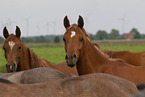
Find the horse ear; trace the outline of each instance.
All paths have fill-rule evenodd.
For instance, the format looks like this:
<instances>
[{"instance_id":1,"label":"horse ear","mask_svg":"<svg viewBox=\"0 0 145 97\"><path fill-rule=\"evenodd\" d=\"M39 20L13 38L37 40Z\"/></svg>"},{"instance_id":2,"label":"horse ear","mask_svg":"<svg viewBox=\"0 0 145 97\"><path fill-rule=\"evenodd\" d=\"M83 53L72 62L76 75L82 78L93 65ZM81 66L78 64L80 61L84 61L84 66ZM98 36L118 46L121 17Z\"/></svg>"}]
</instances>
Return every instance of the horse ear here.
<instances>
[{"instance_id":1,"label":"horse ear","mask_svg":"<svg viewBox=\"0 0 145 97\"><path fill-rule=\"evenodd\" d=\"M9 35L9 33L6 27L6 25L3 30L3 35L6 39Z\"/></svg>"},{"instance_id":2,"label":"horse ear","mask_svg":"<svg viewBox=\"0 0 145 97\"><path fill-rule=\"evenodd\" d=\"M78 25L81 29L84 25L84 21L82 17L82 16L79 15L78 24Z\"/></svg>"},{"instance_id":3,"label":"horse ear","mask_svg":"<svg viewBox=\"0 0 145 97\"><path fill-rule=\"evenodd\" d=\"M63 22L64 24L65 29L66 28L70 26L70 23L67 16L66 15Z\"/></svg>"},{"instance_id":4,"label":"horse ear","mask_svg":"<svg viewBox=\"0 0 145 97\"><path fill-rule=\"evenodd\" d=\"M16 32L15 30L16 36L16 37L20 38L21 34L20 28L17 26L16 27Z\"/></svg>"}]
</instances>

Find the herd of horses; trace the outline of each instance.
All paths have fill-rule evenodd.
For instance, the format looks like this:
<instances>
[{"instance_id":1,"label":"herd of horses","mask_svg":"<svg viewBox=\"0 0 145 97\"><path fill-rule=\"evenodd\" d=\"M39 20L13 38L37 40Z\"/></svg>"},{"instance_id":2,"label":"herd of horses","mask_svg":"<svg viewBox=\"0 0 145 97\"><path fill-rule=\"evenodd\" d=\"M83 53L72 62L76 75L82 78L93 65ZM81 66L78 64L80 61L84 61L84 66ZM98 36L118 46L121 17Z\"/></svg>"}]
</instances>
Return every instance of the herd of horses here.
<instances>
[{"instance_id":1,"label":"herd of horses","mask_svg":"<svg viewBox=\"0 0 145 97\"><path fill-rule=\"evenodd\" d=\"M128 51L113 51L105 50L107 51L102 51L99 45L93 42L88 35L83 27L84 25L84 20L80 15L77 24L72 24L71 26L67 16L64 17L63 23L66 30L63 37L65 51L66 53L65 62L60 63L56 64L52 64L45 59L40 58L29 48L20 40L21 32L20 27L16 26L15 34L10 34L5 26L3 30L3 34L5 41L2 47L3 48L5 57L7 61L6 65L6 69L8 73L0 73L0 97L139 97L137 93L141 93L139 91L140 87L144 89L145 85L145 59L145 52L136 53L132 53Z\"/></svg>"}]
</instances>

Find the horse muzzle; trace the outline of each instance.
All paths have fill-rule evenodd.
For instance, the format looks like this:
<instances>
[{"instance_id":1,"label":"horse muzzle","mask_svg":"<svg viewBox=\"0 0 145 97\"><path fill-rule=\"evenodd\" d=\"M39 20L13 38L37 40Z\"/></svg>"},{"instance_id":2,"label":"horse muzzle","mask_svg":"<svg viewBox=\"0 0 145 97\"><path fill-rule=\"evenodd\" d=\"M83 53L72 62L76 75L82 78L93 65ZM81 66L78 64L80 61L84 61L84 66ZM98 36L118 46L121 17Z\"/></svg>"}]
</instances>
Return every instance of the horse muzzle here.
<instances>
[{"instance_id":1,"label":"horse muzzle","mask_svg":"<svg viewBox=\"0 0 145 97\"><path fill-rule=\"evenodd\" d=\"M72 68L73 67L75 66L77 61L77 57L76 54L74 54L70 56L66 55L65 58L66 61L68 66Z\"/></svg>"},{"instance_id":2,"label":"horse muzzle","mask_svg":"<svg viewBox=\"0 0 145 97\"><path fill-rule=\"evenodd\" d=\"M72 68L77 64L69 64L67 63L68 66Z\"/></svg>"},{"instance_id":3,"label":"horse muzzle","mask_svg":"<svg viewBox=\"0 0 145 97\"><path fill-rule=\"evenodd\" d=\"M17 68L17 65L14 63L13 63L9 65L7 64L6 63L6 68L7 72L16 72Z\"/></svg>"}]
</instances>

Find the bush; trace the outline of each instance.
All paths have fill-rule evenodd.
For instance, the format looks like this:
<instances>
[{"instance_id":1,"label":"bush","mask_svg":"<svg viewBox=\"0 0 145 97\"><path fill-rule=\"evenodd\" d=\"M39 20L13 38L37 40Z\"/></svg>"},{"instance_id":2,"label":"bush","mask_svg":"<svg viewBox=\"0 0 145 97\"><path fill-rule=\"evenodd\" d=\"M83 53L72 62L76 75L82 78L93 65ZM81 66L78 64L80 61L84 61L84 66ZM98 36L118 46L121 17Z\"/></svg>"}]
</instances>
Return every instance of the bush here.
<instances>
[{"instance_id":1,"label":"bush","mask_svg":"<svg viewBox=\"0 0 145 97\"><path fill-rule=\"evenodd\" d=\"M57 35L54 39L54 43L59 43L60 41L59 37Z\"/></svg>"}]
</instances>

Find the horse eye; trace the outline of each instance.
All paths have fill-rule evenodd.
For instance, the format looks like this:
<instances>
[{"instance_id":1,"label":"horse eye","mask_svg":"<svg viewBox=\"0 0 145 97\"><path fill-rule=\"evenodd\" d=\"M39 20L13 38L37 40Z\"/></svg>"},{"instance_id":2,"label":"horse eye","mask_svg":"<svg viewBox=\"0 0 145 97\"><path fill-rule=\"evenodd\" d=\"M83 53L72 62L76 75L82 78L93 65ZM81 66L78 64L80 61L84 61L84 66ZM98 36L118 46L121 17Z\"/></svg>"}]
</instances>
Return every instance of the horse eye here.
<instances>
[{"instance_id":1,"label":"horse eye","mask_svg":"<svg viewBox=\"0 0 145 97\"><path fill-rule=\"evenodd\" d=\"M64 37L63 39L64 43L66 41Z\"/></svg>"},{"instance_id":2,"label":"horse eye","mask_svg":"<svg viewBox=\"0 0 145 97\"><path fill-rule=\"evenodd\" d=\"M21 49L21 45L18 49L20 50Z\"/></svg>"},{"instance_id":3,"label":"horse eye","mask_svg":"<svg viewBox=\"0 0 145 97\"><path fill-rule=\"evenodd\" d=\"M80 41L83 41L83 38L81 38Z\"/></svg>"}]
</instances>

